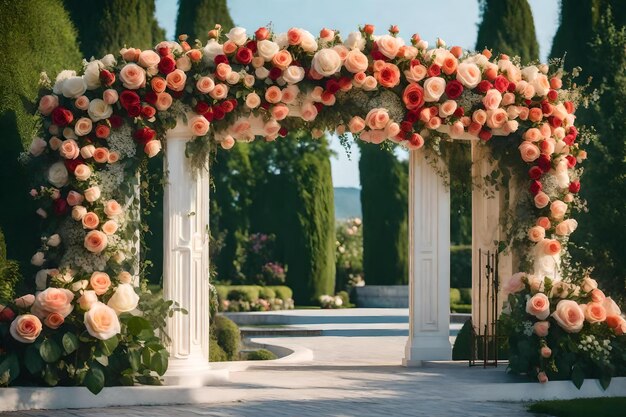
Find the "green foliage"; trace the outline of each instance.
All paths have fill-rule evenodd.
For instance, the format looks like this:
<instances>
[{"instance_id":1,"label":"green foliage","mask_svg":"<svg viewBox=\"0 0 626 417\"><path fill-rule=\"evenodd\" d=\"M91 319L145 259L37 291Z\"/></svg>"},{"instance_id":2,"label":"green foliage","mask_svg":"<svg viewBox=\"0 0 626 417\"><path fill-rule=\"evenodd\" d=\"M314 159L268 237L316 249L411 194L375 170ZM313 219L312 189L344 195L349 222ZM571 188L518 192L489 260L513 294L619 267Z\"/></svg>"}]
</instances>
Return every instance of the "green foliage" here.
<instances>
[{"instance_id":1,"label":"green foliage","mask_svg":"<svg viewBox=\"0 0 626 417\"><path fill-rule=\"evenodd\" d=\"M529 412L559 417L586 417L594 415L606 417L621 417L626 409L626 397L616 397L614 398L593 398L566 400L560 400L542 401L534 403L529 406Z\"/></svg>"},{"instance_id":2,"label":"green foliage","mask_svg":"<svg viewBox=\"0 0 626 417\"><path fill-rule=\"evenodd\" d=\"M450 304L457 304L461 302L461 294L459 289L457 288L450 288Z\"/></svg>"},{"instance_id":3,"label":"green foliage","mask_svg":"<svg viewBox=\"0 0 626 417\"><path fill-rule=\"evenodd\" d=\"M293 298L293 292L290 287L284 286L268 286L266 288L274 291L277 298L279 298L283 300L289 300Z\"/></svg>"},{"instance_id":4,"label":"green foliage","mask_svg":"<svg viewBox=\"0 0 626 417\"><path fill-rule=\"evenodd\" d=\"M461 300L462 303L467 304L471 304L472 300L472 289L470 288L460 288Z\"/></svg>"},{"instance_id":5,"label":"green foliage","mask_svg":"<svg viewBox=\"0 0 626 417\"><path fill-rule=\"evenodd\" d=\"M155 0L114 0L100 1L64 0L65 6L78 32L78 38L82 55L88 59L92 57L99 58L109 53L115 53L125 46L143 49L151 48L165 38L165 32L159 27L154 15L155 11Z\"/></svg>"},{"instance_id":6,"label":"green foliage","mask_svg":"<svg viewBox=\"0 0 626 417\"><path fill-rule=\"evenodd\" d=\"M0 142L0 178L4 179L0 187L0 201L7 203L0 206L0 225L6 236L9 257L16 260L22 265L27 265L38 244L37 232L40 221L35 212L36 208L26 192L29 188L27 170L18 161L19 154L27 149L37 130L38 118L33 115L35 108L33 104L39 89L40 72L45 70L53 78L60 69L77 67L80 62L75 33L60 0L35 0L24 2L8 0L0 0L0 37L3 41L3 58L0 62L0 131L2 135Z\"/></svg>"},{"instance_id":7,"label":"green foliage","mask_svg":"<svg viewBox=\"0 0 626 417\"><path fill-rule=\"evenodd\" d=\"M226 0L178 0L179 8L176 23L176 35L187 34L191 41L198 39L206 43L208 31L214 28L216 24L220 24L223 30L227 31L234 26L232 19L229 13Z\"/></svg>"},{"instance_id":8,"label":"green foliage","mask_svg":"<svg viewBox=\"0 0 626 417\"><path fill-rule=\"evenodd\" d=\"M227 355L218 343L214 335L211 335L210 339L209 350L209 362L217 362L228 361Z\"/></svg>"},{"instance_id":9,"label":"green foliage","mask_svg":"<svg viewBox=\"0 0 626 417\"><path fill-rule=\"evenodd\" d=\"M276 293L273 289L266 287L262 287L259 292L259 298L265 299L267 300L272 299L276 297Z\"/></svg>"},{"instance_id":10,"label":"green foliage","mask_svg":"<svg viewBox=\"0 0 626 417\"><path fill-rule=\"evenodd\" d=\"M253 285L216 285L215 288L219 301L228 300L240 300L255 301L259 298L273 298L275 297L285 301L291 299L293 296L293 292L289 287L283 286L265 286L265 287Z\"/></svg>"},{"instance_id":11,"label":"green foliage","mask_svg":"<svg viewBox=\"0 0 626 417\"><path fill-rule=\"evenodd\" d=\"M472 325L471 320L467 320L463 325L461 329L457 335L453 346L452 353L452 360L469 360L471 355L471 337Z\"/></svg>"},{"instance_id":12,"label":"green foliage","mask_svg":"<svg viewBox=\"0 0 626 417\"><path fill-rule=\"evenodd\" d=\"M21 276L18 263L12 260L7 259L7 253L5 240L1 228L0 231L0 302L6 302L14 299L15 295L15 289L17 285L21 280Z\"/></svg>"},{"instance_id":13,"label":"green foliage","mask_svg":"<svg viewBox=\"0 0 626 417\"><path fill-rule=\"evenodd\" d=\"M466 141L455 141L450 143L445 143L442 147L442 153L447 163L450 179L450 240L453 245L465 245L470 244L472 237L472 220L471 216L472 208L472 187L473 189L471 168L472 164L471 159L471 144ZM454 246L451 254L453 267L452 272L454 273Z\"/></svg>"},{"instance_id":14,"label":"green foliage","mask_svg":"<svg viewBox=\"0 0 626 417\"><path fill-rule=\"evenodd\" d=\"M472 308L471 304L455 303L450 305L450 309L451 313L458 313L467 314L471 313Z\"/></svg>"},{"instance_id":15,"label":"green foliage","mask_svg":"<svg viewBox=\"0 0 626 417\"><path fill-rule=\"evenodd\" d=\"M240 331L236 324L232 321L224 316L219 315L215 317L215 322L212 329L218 344L223 349L228 359L226 360L236 360L238 357L241 341Z\"/></svg>"},{"instance_id":16,"label":"green foliage","mask_svg":"<svg viewBox=\"0 0 626 417\"><path fill-rule=\"evenodd\" d=\"M357 218L337 222L336 227L336 290L349 290L355 286L363 280L363 229L361 219Z\"/></svg>"},{"instance_id":17,"label":"green foliage","mask_svg":"<svg viewBox=\"0 0 626 417\"><path fill-rule=\"evenodd\" d=\"M400 162L392 152L363 142L360 147L361 156L359 162L361 188L361 200L363 215L363 268L366 283L372 285L394 285L407 284L408 277L408 163Z\"/></svg>"},{"instance_id":18,"label":"green foliage","mask_svg":"<svg viewBox=\"0 0 626 417\"><path fill-rule=\"evenodd\" d=\"M471 267L472 255L471 249L472 251L471 245L464 245L462 246L452 246L450 249L450 270L451 274L450 283L451 287L462 288L472 287Z\"/></svg>"},{"instance_id":19,"label":"green foliage","mask_svg":"<svg viewBox=\"0 0 626 417\"><path fill-rule=\"evenodd\" d=\"M527 0L479 0L481 11L482 21L479 27L476 45L477 51L485 48L492 49L494 53L502 53L512 56L520 56L522 63L526 63L539 59L539 47L536 37L532 12Z\"/></svg>"},{"instance_id":20,"label":"green foliage","mask_svg":"<svg viewBox=\"0 0 626 417\"><path fill-rule=\"evenodd\" d=\"M256 286L237 286L230 290L227 295L227 299L233 301L244 301L251 302L256 301L259 297L260 287Z\"/></svg>"},{"instance_id":21,"label":"green foliage","mask_svg":"<svg viewBox=\"0 0 626 417\"><path fill-rule=\"evenodd\" d=\"M249 360L273 360L277 358L277 356L272 352L266 349L261 349L253 351L252 351L247 354L246 359Z\"/></svg>"},{"instance_id":22,"label":"green foliage","mask_svg":"<svg viewBox=\"0 0 626 417\"><path fill-rule=\"evenodd\" d=\"M274 143L269 144L260 142L251 144L251 160L256 179L256 185L252 196L251 219L251 231L276 235L276 250L277 260L288 267L286 284L293 289L296 302L303 304L316 300L319 295L333 292L335 284L335 238L333 193L330 163L330 154L326 138L313 139L304 132L290 134Z\"/></svg>"},{"instance_id":23,"label":"green foliage","mask_svg":"<svg viewBox=\"0 0 626 417\"><path fill-rule=\"evenodd\" d=\"M346 291L339 291L336 295L341 298L342 302L342 307L346 308L354 306L350 303L350 297L348 292Z\"/></svg>"}]
</instances>

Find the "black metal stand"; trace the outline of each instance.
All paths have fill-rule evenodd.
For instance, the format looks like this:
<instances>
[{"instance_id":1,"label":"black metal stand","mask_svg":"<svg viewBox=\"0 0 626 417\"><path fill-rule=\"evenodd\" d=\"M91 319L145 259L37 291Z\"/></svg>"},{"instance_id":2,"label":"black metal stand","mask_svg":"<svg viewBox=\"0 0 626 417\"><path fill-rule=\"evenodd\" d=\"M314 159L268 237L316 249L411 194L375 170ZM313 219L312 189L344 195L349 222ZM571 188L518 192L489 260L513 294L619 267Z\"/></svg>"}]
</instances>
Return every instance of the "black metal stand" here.
<instances>
[{"instance_id":1,"label":"black metal stand","mask_svg":"<svg viewBox=\"0 0 626 417\"><path fill-rule=\"evenodd\" d=\"M478 314L478 321L477 325L472 323L471 329L469 366L498 366L498 330L497 326L498 312L498 294L499 290L498 271L498 255L496 251L486 251L486 253L479 249L479 270L481 275L478 281L479 289L479 294L478 301L479 305ZM487 302L486 317L482 321L483 302ZM485 288L485 299L483 299L483 285Z\"/></svg>"}]
</instances>

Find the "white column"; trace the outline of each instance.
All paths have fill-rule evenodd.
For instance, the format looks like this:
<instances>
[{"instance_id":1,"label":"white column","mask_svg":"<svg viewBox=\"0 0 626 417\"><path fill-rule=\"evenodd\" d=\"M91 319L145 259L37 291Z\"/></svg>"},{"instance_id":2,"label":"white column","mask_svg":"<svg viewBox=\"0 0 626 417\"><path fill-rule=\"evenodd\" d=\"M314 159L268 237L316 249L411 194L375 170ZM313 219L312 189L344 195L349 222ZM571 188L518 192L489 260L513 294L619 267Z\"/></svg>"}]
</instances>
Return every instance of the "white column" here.
<instances>
[{"instance_id":1,"label":"white column","mask_svg":"<svg viewBox=\"0 0 626 417\"><path fill-rule=\"evenodd\" d=\"M422 361L443 360L451 360L451 345L449 339L449 318L450 312L449 299L450 277L450 195L443 179L426 160L422 151L411 151L409 166L409 299L410 314L409 337L405 350L405 357L402 363L406 366L420 366ZM439 170L445 169L445 164L439 163Z\"/></svg>"},{"instance_id":2,"label":"white column","mask_svg":"<svg viewBox=\"0 0 626 417\"><path fill-rule=\"evenodd\" d=\"M497 163L492 157L490 148L473 139L472 144L472 179L478 184L483 184L480 188L474 187L472 191L472 324L482 332L487 323L487 311L491 304L487 297L487 283L484 277L484 272L486 257L482 259L481 263L483 271L479 270L479 250L492 252L498 250L497 243L505 236L500 225L501 215L506 215L507 210L513 210L516 202L515 195L517 188L514 177L510 180L508 202L506 196L507 192L502 185L485 185L483 178L490 175L493 170L497 168ZM498 255L498 268L500 284L502 279L511 275L516 262L510 250ZM504 298L500 291L497 312L499 316ZM482 304L478 302L480 296ZM493 318L489 316L489 323Z\"/></svg>"},{"instance_id":3,"label":"white column","mask_svg":"<svg viewBox=\"0 0 626 417\"><path fill-rule=\"evenodd\" d=\"M171 340L168 347L170 354L168 371L165 375L165 383L171 385L201 386L214 382L222 382L228 380L228 372L211 370L209 366L209 275L208 230L209 208L209 179L208 168L194 174L185 153L186 144L193 136L186 123L179 121L176 127L167 132L164 165L166 184L164 190L164 230L163 291L164 299L178 302L182 308L187 310L189 314L175 313L167 322L167 332Z\"/></svg>"}]
</instances>

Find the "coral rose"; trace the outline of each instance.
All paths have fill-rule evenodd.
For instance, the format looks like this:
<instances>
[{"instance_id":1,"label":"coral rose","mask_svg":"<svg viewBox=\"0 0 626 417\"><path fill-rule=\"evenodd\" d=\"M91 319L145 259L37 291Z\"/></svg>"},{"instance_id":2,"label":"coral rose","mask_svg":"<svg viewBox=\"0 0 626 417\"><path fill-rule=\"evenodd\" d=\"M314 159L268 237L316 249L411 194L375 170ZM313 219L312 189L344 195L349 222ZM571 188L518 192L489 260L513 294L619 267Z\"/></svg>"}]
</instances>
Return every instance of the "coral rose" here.
<instances>
[{"instance_id":1,"label":"coral rose","mask_svg":"<svg viewBox=\"0 0 626 417\"><path fill-rule=\"evenodd\" d=\"M534 332L537 336L542 337L547 337L550 326L550 322L546 321L540 321L535 323L534 322L533 329Z\"/></svg>"},{"instance_id":2,"label":"coral rose","mask_svg":"<svg viewBox=\"0 0 626 417\"><path fill-rule=\"evenodd\" d=\"M103 272L93 272L90 278L90 285L97 295L101 295L107 292L111 284L110 278L108 274Z\"/></svg>"},{"instance_id":3,"label":"coral rose","mask_svg":"<svg viewBox=\"0 0 626 417\"><path fill-rule=\"evenodd\" d=\"M56 329L60 327L64 322L64 317L58 313L50 313L44 320L44 324L48 327L52 329Z\"/></svg>"},{"instance_id":4,"label":"coral rose","mask_svg":"<svg viewBox=\"0 0 626 417\"><path fill-rule=\"evenodd\" d=\"M527 313L536 317L541 320L545 320L550 314L550 303L548 298L545 294L541 293L537 293L528 300L526 306L526 311Z\"/></svg>"},{"instance_id":5,"label":"coral rose","mask_svg":"<svg viewBox=\"0 0 626 417\"><path fill-rule=\"evenodd\" d=\"M125 88L129 89L134 90L141 88L145 85L146 79L146 75L145 70L138 65L133 63L129 63L124 66L119 73L119 77L123 84Z\"/></svg>"},{"instance_id":6,"label":"coral rose","mask_svg":"<svg viewBox=\"0 0 626 417\"><path fill-rule=\"evenodd\" d=\"M602 304L598 302L592 302L588 303L584 309L585 319L590 323L597 323L604 322L607 318L607 314L606 310Z\"/></svg>"},{"instance_id":7,"label":"coral rose","mask_svg":"<svg viewBox=\"0 0 626 417\"><path fill-rule=\"evenodd\" d=\"M424 90L420 85L415 83L410 83L405 89L403 93L403 101L405 105L408 110L414 110L419 108L423 106L424 102Z\"/></svg>"},{"instance_id":8,"label":"coral rose","mask_svg":"<svg viewBox=\"0 0 626 417\"><path fill-rule=\"evenodd\" d=\"M167 74L166 78L167 86L171 90L179 92L184 89L187 77L184 71L180 70L181 69L177 69Z\"/></svg>"},{"instance_id":9,"label":"coral rose","mask_svg":"<svg viewBox=\"0 0 626 417\"><path fill-rule=\"evenodd\" d=\"M108 241L107 236L101 231L94 230L87 233L84 240L84 247L89 251L93 253L99 254L107 247Z\"/></svg>"},{"instance_id":10,"label":"coral rose","mask_svg":"<svg viewBox=\"0 0 626 417\"><path fill-rule=\"evenodd\" d=\"M37 339L41 332L42 328L42 324L39 318L31 314L23 314L14 319L10 326L9 332L14 339L22 343L33 343Z\"/></svg>"},{"instance_id":11,"label":"coral rose","mask_svg":"<svg viewBox=\"0 0 626 417\"><path fill-rule=\"evenodd\" d=\"M96 213L92 212L87 212L82 218L82 224L85 229L95 229L99 225L100 221Z\"/></svg>"},{"instance_id":12,"label":"coral rose","mask_svg":"<svg viewBox=\"0 0 626 417\"><path fill-rule=\"evenodd\" d=\"M202 115L198 115L191 118L188 123L193 135L196 136L203 136L207 134L209 130L210 124L208 120Z\"/></svg>"},{"instance_id":13,"label":"coral rose","mask_svg":"<svg viewBox=\"0 0 626 417\"><path fill-rule=\"evenodd\" d=\"M367 115L365 120L367 125L372 129L384 129L387 124L390 120L388 112L386 109L376 108L369 111Z\"/></svg>"},{"instance_id":14,"label":"coral rose","mask_svg":"<svg viewBox=\"0 0 626 417\"><path fill-rule=\"evenodd\" d=\"M375 77L379 84L387 88L392 88L399 84L400 80L400 72L397 66L393 64L389 63L384 63L379 70L375 72Z\"/></svg>"},{"instance_id":15,"label":"coral rose","mask_svg":"<svg viewBox=\"0 0 626 417\"><path fill-rule=\"evenodd\" d=\"M34 304L31 309L32 313L43 319L50 313L57 313L66 318L73 310L73 306L71 303L74 298L74 294L70 291L66 289L50 287L36 295Z\"/></svg>"},{"instance_id":16,"label":"coral rose","mask_svg":"<svg viewBox=\"0 0 626 417\"><path fill-rule=\"evenodd\" d=\"M555 310L552 316L559 325L564 330L569 333L578 333L583 327L585 316L580 306L574 300L561 300L557 305Z\"/></svg>"}]
</instances>

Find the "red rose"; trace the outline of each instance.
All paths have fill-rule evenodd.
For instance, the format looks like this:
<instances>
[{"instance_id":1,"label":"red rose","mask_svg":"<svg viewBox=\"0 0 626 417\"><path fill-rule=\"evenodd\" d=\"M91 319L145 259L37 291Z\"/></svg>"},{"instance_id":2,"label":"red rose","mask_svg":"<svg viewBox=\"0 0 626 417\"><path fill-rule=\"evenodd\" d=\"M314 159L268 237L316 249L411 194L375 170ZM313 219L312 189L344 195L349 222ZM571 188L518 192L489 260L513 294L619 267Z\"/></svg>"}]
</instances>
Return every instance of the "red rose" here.
<instances>
[{"instance_id":1,"label":"red rose","mask_svg":"<svg viewBox=\"0 0 626 417\"><path fill-rule=\"evenodd\" d=\"M168 74L174 71L176 67L176 63L174 59L172 57L168 56L163 56L158 64L158 70L162 73L167 75Z\"/></svg>"},{"instance_id":2,"label":"red rose","mask_svg":"<svg viewBox=\"0 0 626 417\"><path fill-rule=\"evenodd\" d=\"M210 122L212 122L214 118L213 110L210 106L204 114L203 112L203 116Z\"/></svg>"},{"instance_id":3,"label":"red rose","mask_svg":"<svg viewBox=\"0 0 626 417\"><path fill-rule=\"evenodd\" d=\"M459 118L463 117L465 113L464 112L464 108L462 107L457 107L457 108L453 114L455 117Z\"/></svg>"},{"instance_id":4,"label":"red rose","mask_svg":"<svg viewBox=\"0 0 626 417\"><path fill-rule=\"evenodd\" d=\"M156 110L154 107L147 105L148 106L143 106L141 109L141 114L144 118L149 119L156 115Z\"/></svg>"},{"instance_id":5,"label":"red rose","mask_svg":"<svg viewBox=\"0 0 626 417\"><path fill-rule=\"evenodd\" d=\"M375 30L374 26L370 24L366 24L363 28L363 33L364 31L367 35L371 35L373 34Z\"/></svg>"},{"instance_id":6,"label":"red rose","mask_svg":"<svg viewBox=\"0 0 626 417\"><path fill-rule=\"evenodd\" d=\"M112 128L116 129L122 126L123 123L123 119L118 115L113 114L109 119L108 119L111 124Z\"/></svg>"},{"instance_id":7,"label":"red rose","mask_svg":"<svg viewBox=\"0 0 626 417\"><path fill-rule=\"evenodd\" d=\"M574 168L577 162L576 158L572 155L567 155L565 158L567 161L568 168Z\"/></svg>"},{"instance_id":8,"label":"red rose","mask_svg":"<svg viewBox=\"0 0 626 417\"><path fill-rule=\"evenodd\" d=\"M562 124L562 120L558 118L552 116L548 118L548 120L550 124L553 128L557 128L561 126Z\"/></svg>"},{"instance_id":9,"label":"red rose","mask_svg":"<svg viewBox=\"0 0 626 417\"><path fill-rule=\"evenodd\" d=\"M333 95L331 92L327 91L323 91L321 97L322 102L328 102L331 100L332 100Z\"/></svg>"},{"instance_id":10,"label":"red rose","mask_svg":"<svg viewBox=\"0 0 626 417\"><path fill-rule=\"evenodd\" d=\"M421 110L422 109L418 108L416 109L410 110L406 113L405 118L405 120L409 122L414 123L419 119L419 114Z\"/></svg>"},{"instance_id":11,"label":"red rose","mask_svg":"<svg viewBox=\"0 0 626 417\"><path fill-rule=\"evenodd\" d=\"M263 26L255 31L255 38L260 41L260 40L264 40L268 38L269 36L269 30Z\"/></svg>"},{"instance_id":12,"label":"red rose","mask_svg":"<svg viewBox=\"0 0 626 417\"><path fill-rule=\"evenodd\" d=\"M272 80L276 80L281 76L283 71L279 68L277 67L273 67L270 71L268 77Z\"/></svg>"},{"instance_id":13,"label":"red rose","mask_svg":"<svg viewBox=\"0 0 626 417\"><path fill-rule=\"evenodd\" d=\"M253 53L249 48L245 47L241 47L237 50L236 55L236 60L240 63L244 65L248 65L252 61L253 55Z\"/></svg>"},{"instance_id":14,"label":"red rose","mask_svg":"<svg viewBox=\"0 0 626 417\"><path fill-rule=\"evenodd\" d=\"M550 90L547 95L548 99L553 102L557 100L558 96L558 92L555 90Z\"/></svg>"},{"instance_id":15,"label":"red rose","mask_svg":"<svg viewBox=\"0 0 626 417\"><path fill-rule=\"evenodd\" d=\"M546 155L542 153L537 160L537 165L544 173L548 172L551 168L551 162L550 158Z\"/></svg>"},{"instance_id":16,"label":"red rose","mask_svg":"<svg viewBox=\"0 0 626 417\"><path fill-rule=\"evenodd\" d=\"M507 88L508 91L511 92L515 92L516 86L516 84L512 82L510 82Z\"/></svg>"},{"instance_id":17,"label":"red rose","mask_svg":"<svg viewBox=\"0 0 626 417\"><path fill-rule=\"evenodd\" d=\"M105 69L103 69L102 71L101 69L99 76L101 83L105 86L110 86L114 83L116 78L114 74L109 71Z\"/></svg>"},{"instance_id":18,"label":"red rose","mask_svg":"<svg viewBox=\"0 0 626 417\"><path fill-rule=\"evenodd\" d=\"M377 49L372 48L371 55L374 61L375 60L381 60L386 61L389 59L384 55Z\"/></svg>"},{"instance_id":19,"label":"red rose","mask_svg":"<svg viewBox=\"0 0 626 417\"><path fill-rule=\"evenodd\" d=\"M134 137L136 141L143 145L156 138L156 131L148 127L144 127L134 132Z\"/></svg>"},{"instance_id":20,"label":"red rose","mask_svg":"<svg viewBox=\"0 0 626 417\"><path fill-rule=\"evenodd\" d=\"M152 105L155 105L158 99L158 94L153 91L148 91L150 92L146 92L144 96L144 100L148 103Z\"/></svg>"},{"instance_id":21,"label":"red rose","mask_svg":"<svg viewBox=\"0 0 626 417\"><path fill-rule=\"evenodd\" d=\"M280 137L285 137L288 133L288 129L284 127L281 127L278 133Z\"/></svg>"},{"instance_id":22,"label":"red rose","mask_svg":"<svg viewBox=\"0 0 626 417\"><path fill-rule=\"evenodd\" d=\"M543 171L538 166L534 166L530 168L529 173L529 177L534 180L536 180L540 179L543 174Z\"/></svg>"},{"instance_id":23,"label":"red rose","mask_svg":"<svg viewBox=\"0 0 626 417\"><path fill-rule=\"evenodd\" d=\"M500 93L504 93L508 88L509 84L509 82L504 76L500 75L499 74L494 81L494 86Z\"/></svg>"},{"instance_id":24,"label":"red rose","mask_svg":"<svg viewBox=\"0 0 626 417\"><path fill-rule=\"evenodd\" d=\"M75 159L65 159L64 163L66 167L69 172L74 173L75 170L77 166L84 163L83 157L79 157Z\"/></svg>"},{"instance_id":25,"label":"red rose","mask_svg":"<svg viewBox=\"0 0 626 417\"><path fill-rule=\"evenodd\" d=\"M14 311L10 308L8 307L4 307L0 312L0 322L12 322L14 319L16 315Z\"/></svg>"},{"instance_id":26,"label":"red rose","mask_svg":"<svg viewBox=\"0 0 626 417\"><path fill-rule=\"evenodd\" d=\"M485 129L482 129L478 135L481 140L485 141L489 141L492 137L492 133L489 131Z\"/></svg>"},{"instance_id":27,"label":"red rose","mask_svg":"<svg viewBox=\"0 0 626 417\"><path fill-rule=\"evenodd\" d=\"M237 99L232 98L232 99L227 100L232 104L233 108L234 109L235 109L239 106L238 105Z\"/></svg>"},{"instance_id":28,"label":"red rose","mask_svg":"<svg viewBox=\"0 0 626 417\"><path fill-rule=\"evenodd\" d=\"M130 90L125 90L120 94L119 99L120 103L123 108L128 109L130 106L135 105L139 105L140 103L140 99L139 95L135 92Z\"/></svg>"},{"instance_id":29,"label":"red rose","mask_svg":"<svg viewBox=\"0 0 626 417\"><path fill-rule=\"evenodd\" d=\"M458 98L462 93L464 89L463 85L460 82L456 80L452 80L447 83L445 90L446 95L449 99L454 100Z\"/></svg>"},{"instance_id":30,"label":"red rose","mask_svg":"<svg viewBox=\"0 0 626 417\"><path fill-rule=\"evenodd\" d=\"M210 108L209 104L203 101L199 101L196 105L194 109L196 113L203 115L207 112Z\"/></svg>"},{"instance_id":31,"label":"red rose","mask_svg":"<svg viewBox=\"0 0 626 417\"><path fill-rule=\"evenodd\" d=\"M321 112L324 107L323 103L315 102L317 103L313 103L314 107L316 107L316 108L319 114L319 112Z\"/></svg>"},{"instance_id":32,"label":"red rose","mask_svg":"<svg viewBox=\"0 0 626 417\"><path fill-rule=\"evenodd\" d=\"M74 118L72 112L64 107L58 106L52 112L52 120L54 124L61 127L66 126L72 122Z\"/></svg>"},{"instance_id":33,"label":"red rose","mask_svg":"<svg viewBox=\"0 0 626 417\"><path fill-rule=\"evenodd\" d=\"M247 48L250 49L253 54L257 52L257 45L256 41L252 40L250 40L246 45Z\"/></svg>"},{"instance_id":34,"label":"red rose","mask_svg":"<svg viewBox=\"0 0 626 417\"><path fill-rule=\"evenodd\" d=\"M96 137L101 138L99 139L104 139L108 137L110 133L110 127L105 124L99 124L96 126L95 133Z\"/></svg>"},{"instance_id":35,"label":"red rose","mask_svg":"<svg viewBox=\"0 0 626 417\"><path fill-rule=\"evenodd\" d=\"M531 183L530 187L530 191L533 195L537 195L542 189L542 183L536 180L533 180Z\"/></svg>"},{"instance_id":36,"label":"red rose","mask_svg":"<svg viewBox=\"0 0 626 417\"><path fill-rule=\"evenodd\" d=\"M68 210L68 205L66 200L62 198L59 198L53 201L53 207L54 213L58 216L62 216L66 214Z\"/></svg>"},{"instance_id":37,"label":"red rose","mask_svg":"<svg viewBox=\"0 0 626 417\"><path fill-rule=\"evenodd\" d=\"M340 85L338 81L334 79L328 79L326 83L326 91L331 92L329 93L334 94L340 90Z\"/></svg>"},{"instance_id":38,"label":"red rose","mask_svg":"<svg viewBox=\"0 0 626 417\"><path fill-rule=\"evenodd\" d=\"M403 101L407 109L411 110L416 109L420 107L424 104L424 93L423 89L420 85L415 83L410 83L405 89L403 93Z\"/></svg>"},{"instance_id":39,"label":"red rose","mask_svg":"<svg viewBox=\"0 0 626 417\"><path fill-rule=\"evenodd\" d=\"M348 85L352 84L352 79L349 77L343 76L338 79L338 83L341 89L343 89L347 87Z\"/></svg>"},{"instance_id":40,"label":"red rose","mask_svg":"<svg viewBox=\"0 0 626 417\"><path fill-rule=\"evenodd\" d=\"M482 80L477 86L476 88L479 92L484 93L493 88L492 84L488 81L486 80Z\"/></svg>"},{"instance_id":41,"label":"red rose","mask_svg":"<svg viewBox=\"0 0 626 417\"><path fill-rule=\"evenodd\" d=\"M431 64L427 70L427 76L430 77L434 77L439 76L441 72L441 68L440 66L436 64Z\"/></svg>"},{"instance_id":42,"label":"red rose","mask_svg":"<svg viewBox=\"0 0 626 417\"><path fill-rule=\"evenodd\" d=\"M219 106L214 106L212 107L213 113L213 118L216 120L223 120L226 114L223 109Z\"/></svg>"},{"instance_id":43,"label":"red rose","mask_svg":"<svg viewBox=\"0 0 626 417\"><path fill-rule=\"evenodd\" d=\"M169 48L164 46L165 47L162 47L158 48L158 53L161 57L165 57L169 55L170 52Z\"/></svg>"},{"instance_id":44,"label":"red rose","mask_svg":"<svg viewBox=\"0 0 626 417\"><path fill-rule=\"evenodd\" d=\"M571 134L567 134L563 139L564 143L569 146L571 146L574 142L575 140L575 136Z\"/></svg>"},{"instance_id":45,"label":"red rose","mask_svg":"<svg viewBox=\"0 0 626 417\"><path fill-rule=\"evenodd\" d=\"M232 102L230 100L226 100L221 103L220 106L225 113L229 113L234 110L234 106Z\"/></svg>"},{"instance_id":46,"label":"red rose","mask_svg":"<svg viewBox=\"0 0 626 417\"><path fill-rule=\"evenodd\" d=\"M409 132L413 130L413 123L412 123L409 121L402 121L400 125L401 130L405 132Z\"/></svg>"},{"instance_id":47,"label":"red rose","mask_svg":"<svg viewBox=\"0 0 626 417\"><path fill-rule=\"evenodd\" d=\"M550 114L552 111L552 105L546 100L545 100L541 102L541 108L543 113L546 114Z\"/></svg>"},{"instance_id":48,"label":"red rose","mask_svg":"<svg viewBox=\"0 0 626 417\"><path fill-rule=\"evenodd\" d=\"M578 193L580 190L581 186L579 181L577 180L573 180L569 185L569 191L572 193Z\"/></svg>"},{"instance_id":49,"label":"red rose","mask_svg":"<svg viewBox=\"0 0 626 417\"><path fill-rule=\"evenodd\" d=\"M578 131L576 127L574 126L570 126L567 132L568 134L572 134L575 138L578 134Z\"/></svg>"},{"instance_id":50,"label":"red rose","mask_svg":"<svg viewBox=\"0 0 626 417\"><path fill-rule=\"evenodd\" d=\"M215 64L216 66L220 64L220 63L224 63L228 64L229 63L228 59L226 55L220 54L222 55L217 55L214 59Z\"/></svg>"},{"instance_id":51,"label":"red rose","mask_svg":"<svg viewBox=\"0 0 626 417\"><path fill-rule=\"evenodd\" d=\"M570 101L566 101L564 104L565 110L566 108L567 113L572 114L574 113L575 109L574 104Z\"/></svg>"},{"instance_id":52,"label":"red rose","mask_svg":"<svg viewBox=\"0 0 626 417\"><path fill-rule=\"evenodd\" d=\"M141 113L141 105L138 103L134 104L131 104L131 105L127 107L127 112L130 117L138 117Z\"/></svg>"}]
</instances>

